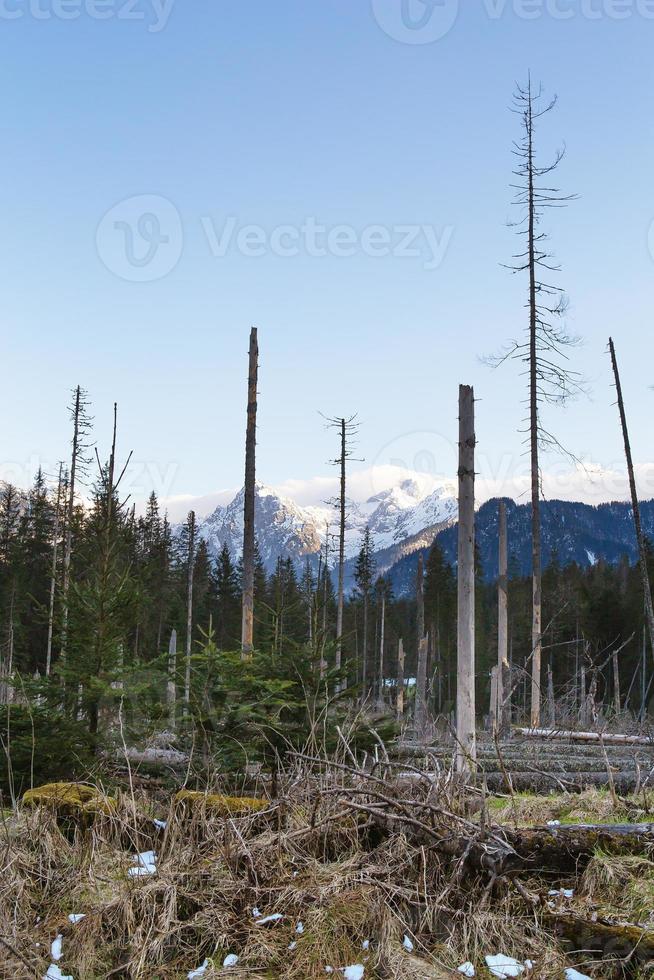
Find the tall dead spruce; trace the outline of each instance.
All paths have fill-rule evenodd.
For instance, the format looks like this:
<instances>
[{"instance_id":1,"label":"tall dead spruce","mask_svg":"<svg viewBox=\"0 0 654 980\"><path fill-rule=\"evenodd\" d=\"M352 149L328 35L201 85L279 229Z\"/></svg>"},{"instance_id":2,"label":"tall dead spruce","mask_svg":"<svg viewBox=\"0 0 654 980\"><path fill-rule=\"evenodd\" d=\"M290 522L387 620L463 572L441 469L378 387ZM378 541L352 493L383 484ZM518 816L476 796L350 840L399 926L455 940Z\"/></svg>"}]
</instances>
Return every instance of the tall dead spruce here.
<instances>
[{"instance_id":1,"label":"tall dead spruce","mask_svg":"<svg viewBox=\"0 0 654 980\"><path fill-rule=\"evenodd\" d=\"M635 479L635 474L621 381L614 342L610 337L609 348L613 370L625 450L632 503L633 516L638 544L640 569L645 602L645 611L651 646L654 654L654 610L647 561L647 554L642 524L640 506Z\"/></svg>"},{"instance_id":2,"label":"tall dead spruce","mask_svg":"<svg viewBox=\"0 0 654 980\"><path fill-rule=\"evenodd\" d=\"M540 450L561 449L559 440L542 425L541 410L543 405L565 403L579 388L579 375L569 370L567 350L577 342L566 331L562 321L567 309L567 299L561 288L550 281L550 274L560 271L548 249L548 235L539 228L546 209L562 207L576 196L562 194L557 188L549 187L547 179L562 161L565 150L559 149L550 164L540 165L536 157L535 135L536 123L556 106L556 98L545 100L541 86L534 88L529 77L526 87L517 86L511 110L519 116L522 133L513 150L518 162L514 174L517 179L514 203L522 212L520 219L514 223L519 236L525 240L525 248L513 256L513 263L508 267L515 273L526 272L528 277L528 325L525 340L514 340L496 362L513 358L525 363L528 382L527 414L525 431L530 457L532 520L532 647L531 725L536 728L540 723L542 640L542 579Z\"/></svg>"},{"instance_id":3,"label":"tall dead spruce","mask_svg":"<svg viewBox=\"0 0 654 980\"><path fill-rule=\"evenodd\" d=\"M342 665L343 622L344 608L344 573L345 551L346 509L346 465L348 460L352 459L351 442L358 431L355 415L348 418L326 418L329 427L337 430L339 434L340 454L332 463L339 468L339 493L336 501L339 517L339 546L336 635L335 667L338 672ZM342 681L337 681L337 690L342 690Z\"/></svg>"},{"instance_id":4,"label":"tall dead spruce","mask_svg":"<svg viewBox=\"0 0 654 980\"><path fill-rule=\"evenodd\" d=\"M253 648L254 620L255 541L256 441L258 365L258 340L257 329L253 327L250 335L246 443L244 502L243 560L242 611L242 658L249 658Z\"/></svg>"}]
</instances>

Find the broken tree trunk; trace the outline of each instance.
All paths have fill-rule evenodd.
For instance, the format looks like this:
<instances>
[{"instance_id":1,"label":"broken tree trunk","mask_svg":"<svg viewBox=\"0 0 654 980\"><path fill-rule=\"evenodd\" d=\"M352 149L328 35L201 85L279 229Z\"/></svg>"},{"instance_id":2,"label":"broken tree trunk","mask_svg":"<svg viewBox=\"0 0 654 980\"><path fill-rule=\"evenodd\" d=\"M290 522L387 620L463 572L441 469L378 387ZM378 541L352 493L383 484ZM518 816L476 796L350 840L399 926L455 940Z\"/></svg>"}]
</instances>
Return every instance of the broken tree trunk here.
<instances>
[{"instance_id":1,"label":"broken tree trunk","mask_svg":"<svg viewBox=\"0 0 654 980\"><path fill-rule=\"evenodd\" d=\"M472 387L461 385L459 392L459 479L458 568L458 631L457 654L457 716L456 723L457 745L457 768L459 772L474 770L476 751L475 726L475 491L475 459L474 392Z\"/></svg>"},{"instance_id":2,"label":"broken tree trunk","mask_svg":"<svg viewBox=\"0 0 654 980\"><path fill-rule=\"evenodd\" d=\"M254 615L255 542L256 447L257 397L258 371L258 342L257 329L253 327L250 336L245 468L243 550L242 619L242 636L241 641L242 659L248 659L253 648Z\"/></svg>"},{"instance_id":3,"label":"broken tree trunk","mask_svg":"<svg viewBox=\"0 0 654 980\"><path fill-rule=\"evenodd\" d=\"M417 660L415 706L414 717L416 736L418 740L423 740L426 734L427 716L427 697L428 641L425 632L424 605L424 564L423 555L419 553L416 580L416 599L417 617L416 628L418 645Z\"/></svg>"},{"instance_id":4,"label":"broken tree trunk","mask_svg":"<svg viewBox=\"0 0 654 980\"><path fill-rule=\"evenodd\" d=\"M404 685L405 681L404 676L405 656L403 644L403 640L399 638L398 645L398 662L397 679L396 702L396 713L397 721L401 724L404 714Z\"/></svg>"},{"instance_id":5,"label":"broken tree trunk","mask_svg":"<svg viewBox=\"0 0 654 980\"><path fill-rule=\"evenodd\" d=\"M61 507L63 487L63 463L60 463L59 468L53 539L50 585L47 640L46 655L46 665L45 670L46 676L50 676L52 661L52 650L54 627L55 599L59 541L61 522Z\"/></svg>"},{"instance_id":6,"label":"broken tree trunk","mask_svg":"<svg viewBox=\"0 0 654 980\"><path fill-rule=\"evenodd\" d=\"M190 701L192 643L193 619L193 590L195 555L195 511L190 511L188 519L188 528L189 538L188 542L187 593L187 620L185 666L184 705L184 711L188 712Z\"/></svg>"},{"instance_id":7,"label":"broken tree trunk","mask_svg":"<svg viewBox=\"0 0 654 980\"><path fill-rule=\"evenodd\" d=\"M177 634L174 628L171 633L169 644L168 669L167 692L167 702L169 722L170 726L174 730L176 723L176 684L177 662Z\"/></svg>"},{"instance_id":8,"label":"broken tree trunk","mask_svg":"<svg viewBox=\"0 0 654 980\"><path fill-rule=\"evenodd\" d=\"M610 337L609 346L615 381L628 473L632 504L633 515L639 554L639 561L642 584L645 600L645 609L652 650L654 656L654 610L647 563L647 554L642 524L639 499L636 485L634 467L621 382L614 343Z\"/></svg>"},{"instance_id":9,"label":"broken tree trunk","mask_svg":"<svg viewBox=\"0 0 654 980\"><path fill-rule=\"evenodd\" d=\"M339 515L339 553L338 576L336 637L335 666L338 671L342 668L342 648L344 605L344 572L345 550L346 500L346 469L347 447L347 421L344 417L340 422L341 453L339 462L340 466ZM344 685L339 679L336 686L336 692L340 691Z\"/></svg>"},{"instance_id":10,"label":"broken tree trunk","mask_svg":"<svg viewBox=\"0 0 654 980\"><path fill-rule=\"evenodd\" d=\"M415 734L418 741L424 741L426 736L428 716L426 696L426 676L428 653L428 638L425 636L419 639L418 652L418 665L415 700L414 719Z\"/></svg>"},{"instance_id":11,"label":"broken tree trunk","mask_svg":"<svg viewBox=\"0 0 654 980\"><path fill-rule=\"evenodd\" d=\"M499 530L498 552L499 556L498 579L498 661L496 675L495 728L500 736L510 733L511 717L511 691L508 652L508 541L506 501L500 501L498 518Z\"/></svg>"}]
</instances>

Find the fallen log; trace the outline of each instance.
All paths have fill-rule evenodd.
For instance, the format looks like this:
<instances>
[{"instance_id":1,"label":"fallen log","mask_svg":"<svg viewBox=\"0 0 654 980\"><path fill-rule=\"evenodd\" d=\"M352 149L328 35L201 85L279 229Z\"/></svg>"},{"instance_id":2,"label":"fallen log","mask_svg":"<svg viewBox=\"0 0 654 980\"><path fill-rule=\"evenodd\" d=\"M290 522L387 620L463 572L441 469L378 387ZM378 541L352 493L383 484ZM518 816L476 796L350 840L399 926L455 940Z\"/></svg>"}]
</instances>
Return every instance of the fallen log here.
<instances>
[{"instance_id":1,"label":"fallen log","mask_svg":"<svg viewBox=\"0 0 654 980\"><path fill-rule=\"evenodd\" d=\"M590 920L571 912L552 912L545 915L544 922L564 944L570 954L578 953L604 959L629 961L632 970L654 960L654 932L634 925L612 923L604 919Z\"/></svg>"},{"instance_id":2,"label":"fallen log","mask_svg":"<svg viewBox=\"0 0 654 980\"><path fill-rule=\"evenodd\" d=\"M648 736L631 735L607 733L568 731L548 729L517 728L516 732L524 737L550 740L554 739L590 743L599 743L629 745L654 745L654 741Z\"/></svg>"},{"instance_id":3,"label":"fallen log","mask_svg":"<svg viewBox=\"0 0 654 980\"><path fill-rule=\"evenodd\" d=\"M654 847L654 823L636 824L576 824L560 825L542 828L503 828L503 835L518 856L510 861L513 867L580 873L593 855L598 849L613 854L642 854Z\"/></svg>"}]
</instances>

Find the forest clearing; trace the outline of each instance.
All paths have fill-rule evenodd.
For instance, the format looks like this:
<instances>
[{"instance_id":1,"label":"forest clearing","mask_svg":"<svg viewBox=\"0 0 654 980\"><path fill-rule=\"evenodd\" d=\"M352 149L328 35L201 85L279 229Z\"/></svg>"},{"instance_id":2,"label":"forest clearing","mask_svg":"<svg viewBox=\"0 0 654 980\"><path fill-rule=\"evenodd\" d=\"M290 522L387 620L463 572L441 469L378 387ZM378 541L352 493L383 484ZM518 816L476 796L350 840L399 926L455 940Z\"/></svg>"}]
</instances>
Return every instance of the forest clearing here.
<instances>
[{"instance_id":1,"label":"forest clearing","mask_svg":"<svg viewBox=\"0 0 654 980\"><path fill-rule=\"evenodd\" d=\"M65 0L53 28L72 46L53 73L62 87L90 159L67 158L68 117L54 114L43 85L34 104L63 144L48 202L33 206L42 173L17 165L9 186L25 178L30 206L5 219L19 256L26 213L41 219L9 281L21 285L9 332L18 351L31 315L48 324L37 359L23 353L3 372L9 422L0 434L0 980L654 980L654 466L647 361L651 282L637 290L640 254L628 242L646 240L654 263L654 218L647 237L638 219L650 188L644 129L628 132L624 97L612 89L640 67L616 57L612 34L602 74L603 100L587 90L607 13L582 6L567 61L585 70L569 89L562 118L576 140L585 125L594 139L572 146L589 203L557 185L569 164L565 146L545 152L562 107L528 69L498 112L509 56L482 58L473 90L467 46L449 57L449 32L469 30L485 6L483 28L530 19L506 5L465 5L450 0L369 0L378 36L351 50L356 4L189 4L192 39L166 30L173 3L149 27L163 35L156 60L120 42L120 59L92 79L125 24L73 44ZM556 219L590 340L584 359L547 226ZM122 175L113 163L114 127L136 141ZM88 195L104 196L92 236L76 212ZM22 21L27 34L47 17L0 4L0 19ZM622 177L612 227L609 185L597 163ZM509 204L510 246L500 254L493 236ZM29 279L41 248L60 275ZM140 179L158 180L176 199L134 191ZM69 208L51 243L48 207ZM93 239L92 269L74 243ZM550 9L542 30L566 30Z\"/></svg>"}]
</instances>

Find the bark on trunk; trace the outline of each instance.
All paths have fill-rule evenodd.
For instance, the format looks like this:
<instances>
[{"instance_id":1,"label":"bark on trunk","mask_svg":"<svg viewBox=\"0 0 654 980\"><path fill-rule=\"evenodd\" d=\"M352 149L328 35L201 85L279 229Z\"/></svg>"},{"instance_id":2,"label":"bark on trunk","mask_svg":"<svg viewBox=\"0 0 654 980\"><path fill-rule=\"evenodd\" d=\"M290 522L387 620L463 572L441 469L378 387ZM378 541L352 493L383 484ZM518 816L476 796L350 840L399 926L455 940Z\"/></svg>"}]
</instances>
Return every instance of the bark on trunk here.
<instances>
[{"instance_id":1,"label":"bark on trunk","mask_svg":"<svg viewBox=\"0 0 654 980\"><path fill-rule=\"evenodd\" d=\"M457 656L457 767L460 772L473 769L476 755L475 722L475 512L475 457L474 392L471 386L460 386L459 403L459 474L458 575L458 633Z\"/></svg>"},{"instance_id":2,"label":"bark on trunk","mask_svg":"<svg viewBox=\"0 0 654 980\"><path fill-rule=\"evenodd\" d=\"M339 553L338 576L337 611L336 638L335 665L338 671L342 665L342 645L344 602L344 571L345 549L345 523L346 501L346 450L347 424L346 419L340 419L341 443L340 474L339 517ZM342 690L343 684L339 681L337 685L337 691Z\"/></svg>"},{"instance_id":3,"label":"bark on trunk","mask_svg":"<svg viewBox=\"0 0 654 980\"><path fill-rule=\"evenodd\" d=\"M185 671L184 700L184 711L188 714L190 699L192 642L193 624L193 595L195 548L195 513L190 511L188 521L189 531L187 581L187 613L186 636Z\"/></svg>"},{"instance_id":4,"label":"bark on trunk","mask_svg":"<svg viewBox=\"0 0 654 980\"><path fill-rule=\"evenodd\" d=\"M256 451L257 395L258 371L258 342L257 329L252 327L250 336L245 467L243 552L242 615L242 657L247 660L253 649L254 615L255 538Z\"/></svg>"},{"instance_id":5,"label":"bark on trunk","mask_svg":"<svg viewBox=\"0 0 654 980\"><path fill-rule=\"evenodd\" d=\"M396 715L398 723L402 723L404 712L404 686L405 680L404 676L405 656L403 644L403 640L399 638L398 645L398 663L397 680L396 703Z\"/></svg>"},{"instance_id":6,"label":"bark on trunk","mask_svg":"<svg viewBox=\"0 0 654 980\"><path fill-rule=\"evenodd\" d=\"M167 701L169 724L174 731L176 725L176 686L177 664L177 635L176 630L172 629L169 643L168 664Z\"/></svg>"},{"instance_id":7,"label":"bark on trunk","mask_svg":"<svg viewBox=\"0 0 654 980\"><path fill-rule=\"evenodd\" d=\"M53 534L53 545L50 586L46 659L46 676L50 676L52 660L52 649L54 625L54 616L59 539L61 523L61 501L63 485L63 466L60 462L55 515L55 522Z\"/></svg>"}]
</instances>

